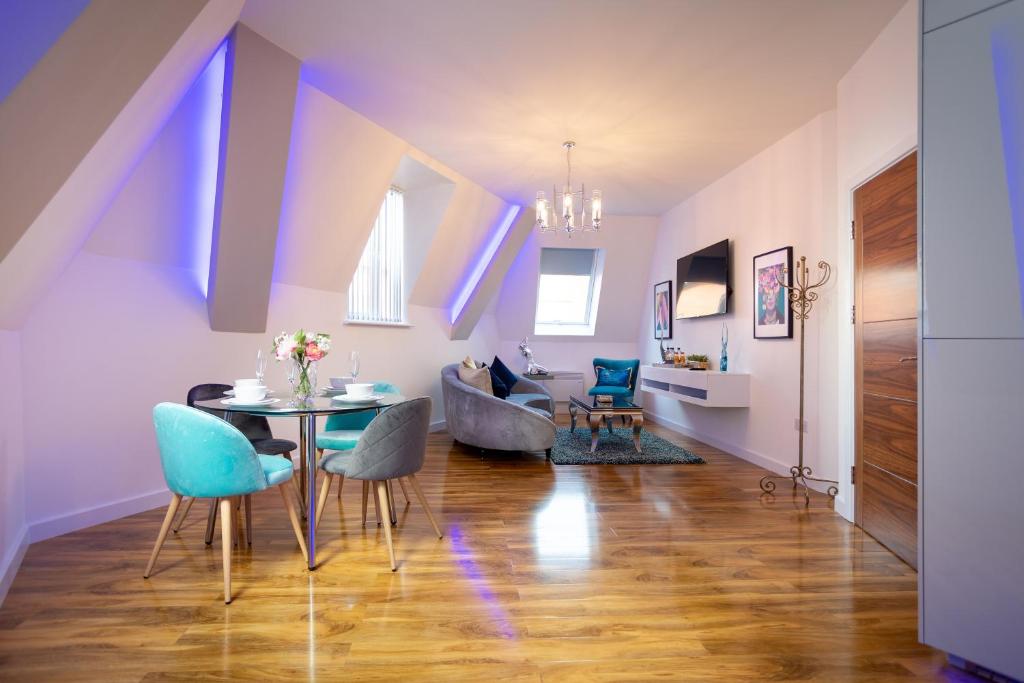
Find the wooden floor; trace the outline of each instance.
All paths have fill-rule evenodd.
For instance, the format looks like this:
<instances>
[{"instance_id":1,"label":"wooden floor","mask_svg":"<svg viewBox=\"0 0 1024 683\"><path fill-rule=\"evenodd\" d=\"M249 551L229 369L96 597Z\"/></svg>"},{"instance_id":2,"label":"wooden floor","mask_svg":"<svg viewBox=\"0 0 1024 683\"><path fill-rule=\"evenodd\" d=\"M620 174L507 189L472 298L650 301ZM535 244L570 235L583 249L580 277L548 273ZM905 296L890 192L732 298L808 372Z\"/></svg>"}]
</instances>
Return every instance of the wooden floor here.
<instances>
[{"instance_id":1,"label":"wooden floor","mask_svg":"<svg viewBox=\"0 0 1024 683\"><path fill-rule=\"evenodd\" d=\"M256 496L254 547L235 553L234 604L222 604L219 535L210 548L202 542L206 510L197 505L181 534L169 540L149 581L141 577L164 511L155 510L32 545L0 613L0 680L87 681L227 680L582 681L650 680L725 681L967 680L966 675L944 668L942 655L916 643L916 575L912 570L830 510L823 496L815 496L808 511L786 491L773 501L758 497L759 467L655 427L651 429L705 457L707 465L553 466L539 456L488 454L454 444L446 434L431 435L427 464L420 478L447 535L438 541L418 504L401 510L396 536L399 570L391 573L380 528L359 523L359 485L346 484L342 507L333 496L325 514L318 571L307 573L276 491Z\"/></svg>"}]
</instances>

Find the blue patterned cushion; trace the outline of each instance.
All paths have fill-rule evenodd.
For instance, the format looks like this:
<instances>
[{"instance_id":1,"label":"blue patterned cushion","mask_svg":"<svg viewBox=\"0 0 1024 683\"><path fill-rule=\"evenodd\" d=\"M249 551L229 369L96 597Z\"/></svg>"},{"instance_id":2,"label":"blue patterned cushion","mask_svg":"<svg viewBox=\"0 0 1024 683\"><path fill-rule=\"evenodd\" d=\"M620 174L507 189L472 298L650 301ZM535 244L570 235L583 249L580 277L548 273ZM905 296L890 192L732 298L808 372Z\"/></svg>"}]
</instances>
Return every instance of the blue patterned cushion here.
<instances>
[{"instance_id":1,"label":"blue patterned cushion","mask_svg":"<svg viewBox=\"0 0 1024 683\"><path fill-rule=\"evenodd\" d=\"M600 366L597 366L597 385L604 386L608 386L629 387L630 383L632 370L628 368L620 370L611 369Z\"/></svg>"}]
</instances>

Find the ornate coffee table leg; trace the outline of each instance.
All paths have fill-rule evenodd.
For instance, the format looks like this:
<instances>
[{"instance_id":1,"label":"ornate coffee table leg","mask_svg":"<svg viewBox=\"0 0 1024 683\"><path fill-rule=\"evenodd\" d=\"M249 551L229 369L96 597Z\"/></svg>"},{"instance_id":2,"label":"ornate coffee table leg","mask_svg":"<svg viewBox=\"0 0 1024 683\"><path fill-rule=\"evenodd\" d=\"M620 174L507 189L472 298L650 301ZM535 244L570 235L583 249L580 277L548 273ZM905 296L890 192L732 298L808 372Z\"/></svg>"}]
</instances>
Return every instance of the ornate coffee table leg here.
<instances>
[{"instance_id":1,"label":"ornate coffee table leg","mask_svg":"<svg viewBox=\"0 0 1024 683\"><path fill-rule=\"evenodd\" d=\"M609 436L613 436L613 428L614 416L610 415L605 417L605 423L609 432Z\"/></svg>"},{"instance_id":2,"label":"ornate coffee table leg","mask_svg":"<svg viewBox=\"0 0 1024 683\"><path fill-rule=\"evenodd\" d=\"M642 453L640 442L641 431L643 426L643 419L642 414L638 416L631 416L631 420L633 429L633 439L636 451Z\"/></svg>"},{"instance_id":3,"label":"ornate coffee table leg","mask_svg":"<svg viewBox=\"0 0 1024 683\"><path fill-rule=\"evenodd\" d=\"M577 409L575 405L570 402L568 408L571 420L570 433L574 433L576 427Z\"/></svg>"},{"instance_id":4,"label":"ornate coffee table leg","mask_svg":"<svg viewBox=\"0 0 1024 683\"><path fill-rule=\"evenodd\" d=\"M601 416L592 414L588 418L588 422L591 432L591 446L590 453L595 453L598 441L598 436L601 424Z\"/></svg>"}]
</instances>

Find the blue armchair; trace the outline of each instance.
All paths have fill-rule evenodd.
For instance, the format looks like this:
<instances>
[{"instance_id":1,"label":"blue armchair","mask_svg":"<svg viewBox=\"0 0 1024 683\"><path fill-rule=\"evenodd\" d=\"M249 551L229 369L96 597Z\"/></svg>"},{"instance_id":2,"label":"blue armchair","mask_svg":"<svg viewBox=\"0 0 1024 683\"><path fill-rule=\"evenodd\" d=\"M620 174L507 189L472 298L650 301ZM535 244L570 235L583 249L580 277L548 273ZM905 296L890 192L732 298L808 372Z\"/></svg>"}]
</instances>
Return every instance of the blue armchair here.
<instances>
[{"instance_id":1,"label":"blue armchair","mask_svg":"<svg viewBox=\"0 0 1024 683\"><path fill-rule=\"evenodd\" d=\"M598 384L591 388L587 393L592 396L601 394L629 400L633 399L638 376L638 372L640 363L639 359L629 359L623 360L600 358L593 358L595 377L598 377L598 368L602 367L611 370L630 370L628 386L606 386Z\"/></svg>"}]
</instances>

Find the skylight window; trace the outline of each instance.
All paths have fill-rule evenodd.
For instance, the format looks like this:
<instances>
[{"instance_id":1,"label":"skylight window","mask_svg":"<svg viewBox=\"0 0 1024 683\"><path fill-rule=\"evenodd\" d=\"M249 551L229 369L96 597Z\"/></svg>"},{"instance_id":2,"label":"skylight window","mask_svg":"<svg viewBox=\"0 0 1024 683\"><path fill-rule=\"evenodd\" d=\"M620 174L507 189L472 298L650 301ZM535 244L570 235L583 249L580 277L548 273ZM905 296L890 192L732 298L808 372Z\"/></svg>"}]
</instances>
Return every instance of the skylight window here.
<instances>
[{"instance_id":1,"label":"skylight window","mask_svg":"<svg viewBox=\"0 0 1024 683\"><path fill-rule=\"evenodd\" d=\"M604 257L602 249L542 248L534 333L545 335L576 335L593 336L595 327Z\"/></svg>"},{"instance_id":2,"label":"skylight window","mask_svg":"<svg viewBox=\"0 0 1024 683\"><path fill-rule=\"evenodd\" d=\"M405 258L404 251L404 200L402 190L392 186L387 193L350 285L348 300L348 322L379 324L406 324L406 307L404 285Z\"/></svg>"}]
</instances>

